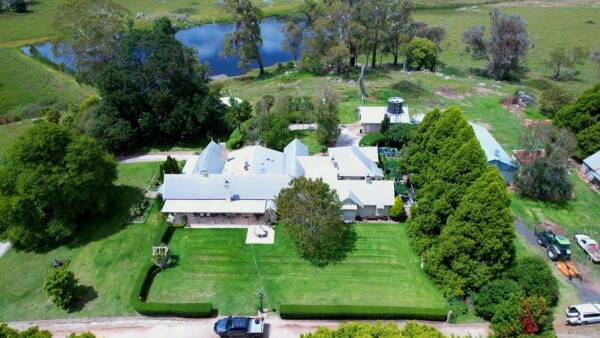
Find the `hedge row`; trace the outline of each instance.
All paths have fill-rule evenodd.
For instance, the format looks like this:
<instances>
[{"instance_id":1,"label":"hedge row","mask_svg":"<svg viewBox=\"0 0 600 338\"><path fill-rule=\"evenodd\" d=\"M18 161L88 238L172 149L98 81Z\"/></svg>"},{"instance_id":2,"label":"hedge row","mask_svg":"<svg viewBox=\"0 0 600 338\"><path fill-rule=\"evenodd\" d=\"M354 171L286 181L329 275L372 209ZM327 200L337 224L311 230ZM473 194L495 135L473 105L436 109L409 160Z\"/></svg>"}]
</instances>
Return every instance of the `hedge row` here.
<instances>
[{"instance_id":1,"label":"hedge row","mask_svg":"<svg viewBox=\"0 0 600 338\"><path fill-rule=\"evenodd\" d=\"M215 315L217 311L213 309L212 304L208 303L150 303L146 302L147 296L153 281L154 276L161 270L149 261L141 270L135 281L134 288L131 297L131 303L136 312L144 315L153 316L170 316L193 317L210 317ZM157 234L153 244L168 243L175 229L174 227L165 225Z\"/></svg>"},{"instance_id":2,"label":"hedge row","mask_svg":"<svg viewBox=\"0 0 600 338\"><path fill-rule=\"evenodd\" d=\"M280 317L286 319L419 319L426 320L445 321L447 317L448 309L444 307L440 308L409 307L389 306L363 306L341 305L310 305L282 304L280 307Z\"/></svg>"}]
</instances>

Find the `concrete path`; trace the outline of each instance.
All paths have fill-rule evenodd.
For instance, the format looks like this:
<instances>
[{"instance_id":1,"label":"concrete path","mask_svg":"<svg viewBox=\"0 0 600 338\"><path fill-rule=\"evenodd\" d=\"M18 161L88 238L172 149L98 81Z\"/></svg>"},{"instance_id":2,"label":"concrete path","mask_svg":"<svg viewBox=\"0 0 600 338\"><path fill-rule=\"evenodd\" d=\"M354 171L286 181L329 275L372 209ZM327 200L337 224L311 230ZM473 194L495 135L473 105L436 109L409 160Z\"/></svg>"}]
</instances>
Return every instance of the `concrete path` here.
<instances>
[{"instance_id":1,"label":"concrete path","mask_svg":"<svg viewBox=\"0 0 600 338\"><path fill-rule=\"evenodd\" d=\"M189 151L182 151L180 152L166 152L146 154L136 155L132 155L120 156L116 159L121 163L129 163L152 162L158 162L165 161L169 155L179 161L188 160L196 156L195 152Z\"/></svg>"},{"instance_id":2,"label":"concrete path","mask_svg":"<svg viewBox=\"0 0 600 338\"><path fill-rule=\"evenodd\" d=\"M9 242L0 242L0 257L4 256L9 250L11 247L11 243Z\"/></svg>"},{"instance_id":3,"label":"concrete path","mask_svg":"<svg viewBox=\"0 0 600 338\"><path fill-rule=\"evenodd\" d=\"M51 331L55 338L65 337L73 332L92 331L97 337L116 338L162 338L166 337L173 338L218 338L213 332L213 328L216 318L197 319L172 318L128 317L108 318L67 319L8 323L12 328L23 329L36 325L42 329ZM318 326L323 326L334 328L338 326L341 321L329 320L284 320L277 318L267 318L268 334L264 338L297 338L300 334L315 331ZM451 335L479 337L487 337L489 333L488 324L453 324L434 322L418 321L435 327L447 335ZM399 325L405 325L406 321L394 321Z\"/></svg>"},{"instance_id":4,"label":"concrete path","mask_svg":"<svg viewBox=\"0 0 600 338\"><path fill-rule=\"evenodd\" d=\"M338 147L345 146L349 146L353 145L358 146L359 142L362 137L360 133L360 121L355 123L343 125L340 134L336 140L336 146Z\"/></svg>"}]
</instances>

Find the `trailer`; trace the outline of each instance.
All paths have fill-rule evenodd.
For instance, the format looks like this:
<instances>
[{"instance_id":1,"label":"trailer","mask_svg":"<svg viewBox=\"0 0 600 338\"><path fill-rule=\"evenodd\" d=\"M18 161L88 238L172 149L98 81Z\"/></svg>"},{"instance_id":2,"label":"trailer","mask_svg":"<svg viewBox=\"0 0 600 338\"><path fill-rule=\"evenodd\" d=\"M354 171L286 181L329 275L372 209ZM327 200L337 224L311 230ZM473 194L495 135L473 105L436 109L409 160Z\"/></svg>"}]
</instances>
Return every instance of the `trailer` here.
<instances>
[{"instance_id":1,"label":"trailer","mask_svg":"<svg viewBox=\"0 0 600 338\"><path fill-rule=\"evenodd\" d=\"M582 277L574 263L570 261L557 261L556 264L557 267L561 273L571 280L574 278L577 278L582 279Z\"/></svg>"},{"instance_id":2,"label":"trailer","mask_svg":"<svg viewBox=\"0 0 600 338\"><path fill-rule=\"evenodd\" d=\"M584 251L592 262L596 263L600 262L600 249L597 242L588 236L583 234L576 234L574 237L577 243Z\"/></svg>"}]
</instances>

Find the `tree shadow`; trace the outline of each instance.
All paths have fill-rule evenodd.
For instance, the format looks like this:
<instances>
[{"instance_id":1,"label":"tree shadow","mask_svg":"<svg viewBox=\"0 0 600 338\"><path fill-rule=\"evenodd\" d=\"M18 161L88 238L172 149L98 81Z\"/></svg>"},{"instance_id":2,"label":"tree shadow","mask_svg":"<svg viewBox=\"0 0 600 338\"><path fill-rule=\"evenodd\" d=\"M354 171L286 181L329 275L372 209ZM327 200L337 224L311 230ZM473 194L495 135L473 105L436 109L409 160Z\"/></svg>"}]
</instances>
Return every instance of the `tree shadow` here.
<instances>
[{"instance_id":1,"label":"tree shadow","mask_svg":"<svg viewBox=\"0 0 600 338\"><path fill-rule=\"evenodd\" d=\"M87 219L81 220L73 238L67 245L70 248L80 247L96 241L101 240L117 233L126 227L129 219L129 209L132 204L143 199L144 193L142 189L130 186L115 186L114 195L110 204L107 208L106 214L100 215L86 215Z\"/></svg>"},{"instance_id":2,"label":"tree shadow","mask_svg":"<svg viewBox=\"0 0 600 338\"><path fill-rule=\"evenodd\" d=\"M84 285L80 285L78 291L80 295L79 299L70 306L68 310L69 313L78 312L84 309L86 304L92 301L98 297L96 290L92 286Z\"/></svg>"},{"instance_id":3,"label":"tree shadow","mask_svg":"<svg viewBox=\"0 0 600 338\"><path fill-rule=\"evenodd\" d=\"M327 247L323 248L317 255L301 255L316 267L323 268L331 264L336 264L340 263L346 259L348 255L354 251L357 239L357 235L353 226L349 226L347 230L342 234L336 243L328 243Z\"/></svg>"}]
</instances>

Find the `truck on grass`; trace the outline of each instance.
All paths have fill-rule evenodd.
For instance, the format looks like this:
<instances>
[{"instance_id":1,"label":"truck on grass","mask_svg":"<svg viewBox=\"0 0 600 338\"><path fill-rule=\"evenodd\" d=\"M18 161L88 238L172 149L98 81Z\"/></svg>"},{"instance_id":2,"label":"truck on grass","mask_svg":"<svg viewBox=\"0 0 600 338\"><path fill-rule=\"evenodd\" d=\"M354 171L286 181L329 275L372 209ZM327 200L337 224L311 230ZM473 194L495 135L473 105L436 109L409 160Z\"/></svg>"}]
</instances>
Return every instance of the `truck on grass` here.
<instances>
[{"instance_id":1,"label":"truck on grass","mask_svg":"<svg viewBox=\"0 0 600 338\"><path fill-rule=\"evenodd\" d=\"M574 237L576 242L584 251L592 262L596 263L600 262L600 249L597 242L588 236L583 234L576 234Z\"/></svg>"}]
</instances>

